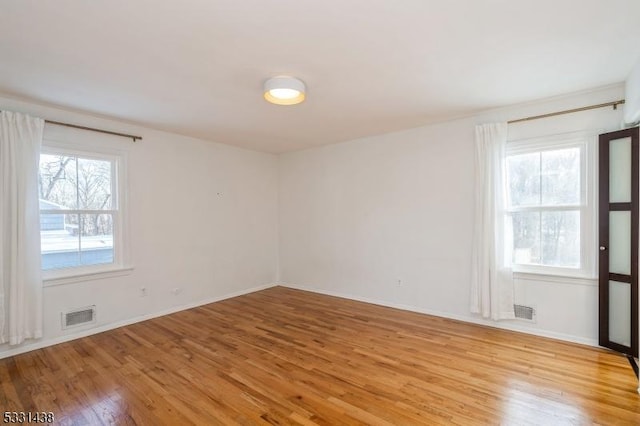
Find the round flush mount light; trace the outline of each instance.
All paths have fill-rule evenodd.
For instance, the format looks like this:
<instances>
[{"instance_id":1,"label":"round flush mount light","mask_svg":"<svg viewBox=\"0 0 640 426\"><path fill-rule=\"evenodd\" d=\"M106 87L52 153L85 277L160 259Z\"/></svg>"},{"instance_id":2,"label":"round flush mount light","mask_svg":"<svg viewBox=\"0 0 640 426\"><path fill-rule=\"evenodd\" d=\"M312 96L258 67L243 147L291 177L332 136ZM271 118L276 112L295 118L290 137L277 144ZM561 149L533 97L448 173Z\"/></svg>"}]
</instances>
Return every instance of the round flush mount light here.
<instances>
[{"instance_id":1,"label":"round flush mount light","mask_svg":"<svg viewBox=\"0 0 640 426\"><path fill-rule=\"evenodd\" d=\"M268 79L264 84L264 97L268 102L279 105L294 105L303 102L305 99L305 92L306 88L304 82L296 78L287 76L278 76Z\"/></svg>"}]
</instances>

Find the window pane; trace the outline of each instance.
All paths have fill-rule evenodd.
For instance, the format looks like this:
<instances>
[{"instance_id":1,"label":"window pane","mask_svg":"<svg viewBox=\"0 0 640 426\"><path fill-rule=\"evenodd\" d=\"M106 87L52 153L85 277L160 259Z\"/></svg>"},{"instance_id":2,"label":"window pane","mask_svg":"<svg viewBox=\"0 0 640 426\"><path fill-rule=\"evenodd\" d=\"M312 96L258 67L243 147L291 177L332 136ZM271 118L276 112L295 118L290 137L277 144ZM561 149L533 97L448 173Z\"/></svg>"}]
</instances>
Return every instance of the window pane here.
<instances>
[{"instance_id":1,"label":"window pane","mask_svg":"<svg viewBox=\"0 0 640 426\"><path fill-rule=\"evenodd\" d=\"M530 154L515 155L507 157L507 171L509 186L509 198L510 205L514 207L539 205L540 201L540 153L532 153Z\"/></svg>"},{"instance_id":2,"label":"window pane","mask_svg":"<svg viewBox=\"0 0 640 426\"><path fill-rule=\"evenodd\" d=\"M76 157L71 156L42 154L40 157L39 172L39 187L40 209L73 209L77 208L76 175Z\"/></svg>"},{"instance_id":3,"label":"window pane","mask_svg":"<svg viewBox=\"0 0 640 426\"><path fill-rule=\"evenodd\" d=\"M93 210L111 209L112 200L111 197L111 191L112 185L111 181L112 165L111 161L98 160L78 158L78 193L80 209Z\"/></svg>"},{"instance_id":4,"label":"window pane","mask_svg":"<svg viewBox=\"0 0 640 426\"><path fill-rule=\"evenodd\" d=\"M575 268L580 268L580 211L543 211L541 212L520 212L512 214L513 240L513 264L523 264Z\"/></svg>"},{"instance_id":5,"label":"window pane","mask_svg":"<svg viewBox=\"0 0 640 426\"><path fill-rule=\"evenodd\" d=\"M513 262L517 264L540 264L540 212L520 212L512 214L513 244L514 245L513 256Z\"/></svg>"},{"instance_id":6,"label":"window pane","mask_svg":"<svg viewBox=\"0 0 640 426\"><path fill-rule=\"evenodd\" d=\"M609 340L627 347L631 346L631 302L632 298L631 291L631 284L613 281L609 281Z\"/></svg>"},{"instance_id":7,"label":"window pane","mask_svg":"<svg viewBox=\"0 0 640 426\"><path fill-rule=\"evenodd\" d=\"M78 215L68 214L41 214L40 218L41 234L41 243L42 269L46 270L72 267L80 265L80 258L78 224Z\"/></svg>"},{"instance_id":8,"label":"window pane","mask_svg":"<svg viewBox=\"0 0 640 426\"><path fill-rule=\"evenodd\" d=\"M542 250L542 264L552 266L580 268L580 211L562 211L550 212L548 211L541 214L542 222L541 230Z\"/></svg>"},{"instance_id":9,"label":"window pane","mask_svg":"<svg viewBox=\"0 0 640 426\"><path fill-rule=\"evenodd\" d=\"M81 265L87 265L113 263L114 259L113 238L113 218L111 214L80 214L81 224L81 237L80 241L81 255Z\"/></svg>"},{"instance_id":10,"label":"window pane","mask_svg":"<svg viewBox=\"0 0 640 426\"><path fill-rule=\"evenodd\" d=\"M631 240L632 230L631 211L609 211L609 272L627 275L631 275L631 249L632 245Z\"/></svg>"},{"instance_id":11,"label":"window pane","mask_svg":"<svg viewBox=\"0 0 640 426\"><path fill-rule=\"evenodd\" d=\"M580 148L572 148L541 152L541 164L542 170L541 183L542 205L580 205Z\"/></svg>"},{"instance_id":12,"label":"window pane","mask_svg":"<svg viewBox=\"0 0 640 426\"><path fill-rule=\"evenodd\" d=\"M631 185L632 179L632 143L630 137L613 140L609 142L609 202L630 202L632 191Z\"/></svg>"}]
</instances>

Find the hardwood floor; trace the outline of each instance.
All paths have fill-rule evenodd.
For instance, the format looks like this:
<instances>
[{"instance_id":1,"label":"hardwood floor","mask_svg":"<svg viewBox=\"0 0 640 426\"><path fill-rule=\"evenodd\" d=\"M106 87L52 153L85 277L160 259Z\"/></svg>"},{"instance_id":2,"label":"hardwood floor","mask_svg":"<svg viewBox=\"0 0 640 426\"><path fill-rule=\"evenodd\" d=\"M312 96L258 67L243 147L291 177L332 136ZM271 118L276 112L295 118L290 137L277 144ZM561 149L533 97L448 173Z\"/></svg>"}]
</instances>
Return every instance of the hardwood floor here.
<instances>
[{"instance_id":1,"label":"hardwood floor","mask_svg":"<svg viewBox=\"0 0 640 426\"><path fill-rule=\"evenodd\" d=\"M13 357L0 360L0 407L5 411L52 411L58 424L147 424L151 425L216 424L369 424L373 425L430 424L640 424L640 395L636 393L637 381L626 359L608 351L305 292L276 287Z\"/></svg>"}]
</instances>

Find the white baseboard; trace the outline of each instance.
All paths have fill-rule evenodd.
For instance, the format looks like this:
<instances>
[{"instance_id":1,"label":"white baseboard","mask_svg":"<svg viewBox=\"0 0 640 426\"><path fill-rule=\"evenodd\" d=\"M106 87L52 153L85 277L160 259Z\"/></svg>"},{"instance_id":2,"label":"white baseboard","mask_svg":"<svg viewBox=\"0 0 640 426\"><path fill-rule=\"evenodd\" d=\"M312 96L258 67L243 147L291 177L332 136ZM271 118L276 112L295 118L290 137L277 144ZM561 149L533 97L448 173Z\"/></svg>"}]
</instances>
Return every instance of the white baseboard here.
<instances>
[{"instance_id":1,"label":"white baseboard","mask_svg":"<svg viewBox=\"0 0 640 426\"><path fill-rule=\"evenodd\" d=\"M471 316L465 316L407 305L394 303L340 292L327 291L320 289L284 283L278 283L279 286L306 291L363 302L388 307L445 318L486 326L529 334L574 343L597 347L599 346L597 340L539 329L521 326L511 323L491 321Z\"/></svg>"},{"instance_id":2,"label":"white baseboard","mask_svg":"<svg viewBox=\"0 0 640 426\"><path fill-rule=\"evenodd\" d=\"M213 297L184 305L176 306L156 312L143 315L117 322L103 325L93 328L83 330L73 334L55 337L55 338L33 341L29 341L23 345L0 352L0 359L6 358L35 350L85 337L151 319L204 305L270 288L282 284L274 283L253 287L248 289Z\"/></svg>"},{"instance_id":3,"label":"white baseboard","mask_svg":"<svg viewBox=\"0 0 640 426\"><path fill-rule=\"evenodd\" d=\"M117 322L103 325L98 327L84 330L68 335L60 336L50 339L34 341L15 348L0 352L0 359L6 358L35 350L85 337L121 327L204 305L274 287L279 286L358 301L388 307L445 318L497 328L520 332L580 344L597 347L598 343L596 339L591 339L544 330L522 327L514 324L484 320L470 316L459 315L407 305L394 303L340 292L336 292L279 282L255 287L248 289L202 300Z\"/></svg>"}]
</instances>

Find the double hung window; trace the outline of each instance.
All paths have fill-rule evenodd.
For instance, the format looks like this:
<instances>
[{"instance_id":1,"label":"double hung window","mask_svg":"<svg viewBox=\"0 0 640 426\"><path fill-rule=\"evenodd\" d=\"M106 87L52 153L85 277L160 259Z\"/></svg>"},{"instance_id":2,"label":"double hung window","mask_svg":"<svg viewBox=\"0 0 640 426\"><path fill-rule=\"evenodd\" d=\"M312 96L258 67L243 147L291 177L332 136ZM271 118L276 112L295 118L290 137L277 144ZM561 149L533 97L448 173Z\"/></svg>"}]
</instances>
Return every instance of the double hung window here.
<instances>
[{"instance_id":1,"label":"double hung window","mask_svg":"<svg viewBox=\"0 0 640 426\"><path fill-rule=\"evenodd\" d=\"M107 271L122 268L124 261L123 204L121 198L121 183L123 160L122 156L79 151L45 146L41 152L38 178L39 182L40 224L42 267L45 279Z\"/></svg>"},{"instance_id":2,"label":"double hung window","mask_svg":"<svg viewBox=\"0 0 640 426\"><path fill-rule=\"evenodd\" d=\"M507 254L515 271L582 277L594 277L594 253L593 246L595 233L593 177L594 167L589 139L585 137L573 137L509 143L506 161L507 203L505 235Z\"/></svg>"}]
</instances>

